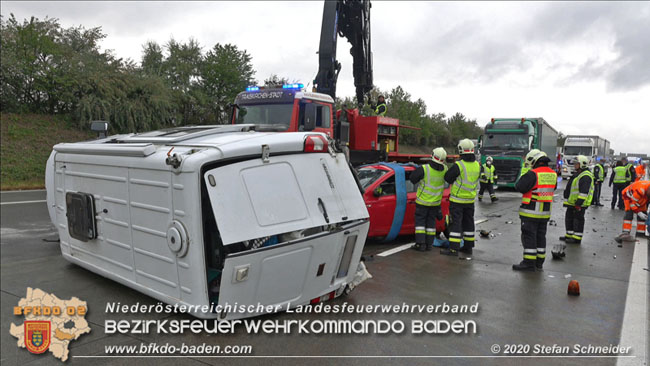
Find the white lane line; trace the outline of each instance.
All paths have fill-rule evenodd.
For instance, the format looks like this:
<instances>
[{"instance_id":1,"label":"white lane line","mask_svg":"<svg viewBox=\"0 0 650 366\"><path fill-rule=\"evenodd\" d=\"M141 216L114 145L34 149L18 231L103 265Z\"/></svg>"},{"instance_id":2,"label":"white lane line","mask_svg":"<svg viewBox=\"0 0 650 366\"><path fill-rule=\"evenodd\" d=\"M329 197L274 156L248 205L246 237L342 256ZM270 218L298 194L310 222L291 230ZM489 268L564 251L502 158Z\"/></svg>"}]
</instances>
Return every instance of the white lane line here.
<instances>
[{"instance_id":1,"label":"white lane line","mask_svg":"<svg viewBox=\"0 0 650 366\"><path fill-rule=\"evenodd\" d=\"M635 247L631 269L624 313L623 324L619 344L624 347L632 347L631 353L637 358L629 359L618 358L617 362L617 366L628 365L645 365L647 358L647 331L646 327L648 323L647 315L648 285L648 275L644 268L648 268L647 258L648 254L648 248L647 239L642 239L639 244L634 243Z\"/></svg>"},{"instance_id":2,"label":"white lane line","mask_svg":"<svg viewBox=\"0 0 650 366\"><path fill-rule=\"evenodd\" d=\"M402 251L407 249L414 245L416 243L408 243L410 244L405 244L395 248L379 253L377 256L381 257L385 257Z\"/></svg>"},{"instance_id":3,"label":"white lane line","mask_svg":"<svg viewBox=\"0 0 650 366\"><path fill-rule=\"evenodd\" d=\"M34 200L32 201L27 201L9 202L4 202L0 203L0 205L11 205L22 204L39 203L46 202L46 200Z\"/></svg>"},{"instance_id":4,"label":"white lane line","mask_svg":"<svg viewBox=\"0 0 650 366\"><path fill-rule=\"evenodd\" d=\"M12 193L17 193L34 192L44 192L47 190L43 189L33 189L31 190L18 190L2 191L0 192L1 194Z\"/></svg>"},{"instance_id":5,"label":"white lane line","mask_svg":"<svg viewBox=\"0 0 650 366\"><path fill-rule=\"evenodd\" d=\"M474 222L476 226L477 223L478 224L488 221L488 219L479 219L481 220L477 220Z\"/></svg>"}]
</instances>

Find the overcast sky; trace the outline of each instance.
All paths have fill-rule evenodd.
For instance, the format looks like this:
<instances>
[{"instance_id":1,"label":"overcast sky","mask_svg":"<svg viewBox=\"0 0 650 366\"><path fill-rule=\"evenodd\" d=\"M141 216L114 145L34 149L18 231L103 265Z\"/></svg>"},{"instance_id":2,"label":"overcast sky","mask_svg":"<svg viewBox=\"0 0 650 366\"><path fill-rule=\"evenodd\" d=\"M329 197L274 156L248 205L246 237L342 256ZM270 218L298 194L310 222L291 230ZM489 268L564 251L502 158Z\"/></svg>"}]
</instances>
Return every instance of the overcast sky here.
<instances>
[{"instance_id":1,"label":"overcast sky","mask_svg":"<svg viewBox=\"0 0 650 366\"><path fill-rule=\"evenodd\" d=\"M606 137L616 151L650 153L650 2L435 2L373 1L371 13L374 85L386 91L400 85L415 98L421 98L426 102L428 113L463 113L483 126L492 117L543 117L556 129L566 134L591 134ZM149 40L165 44L171 37L182 42L194 37L206 50L217 43L233 43L251 54L257 80L263 80L273 73L308 84L315 76L318 66L317 54L323 7L322 1L290 2L143 2L24 2L2 1L1 12L4 17L12 13L20 20L33 16L58 18L64 27L82 25L87 28L100 26L107 37L101 45L118 56L140 61L142 44ZM352 63L347 42L339 39L338 58L343 66L339 79L338 96L353 96Z\"/></svg>"}]
</instances>

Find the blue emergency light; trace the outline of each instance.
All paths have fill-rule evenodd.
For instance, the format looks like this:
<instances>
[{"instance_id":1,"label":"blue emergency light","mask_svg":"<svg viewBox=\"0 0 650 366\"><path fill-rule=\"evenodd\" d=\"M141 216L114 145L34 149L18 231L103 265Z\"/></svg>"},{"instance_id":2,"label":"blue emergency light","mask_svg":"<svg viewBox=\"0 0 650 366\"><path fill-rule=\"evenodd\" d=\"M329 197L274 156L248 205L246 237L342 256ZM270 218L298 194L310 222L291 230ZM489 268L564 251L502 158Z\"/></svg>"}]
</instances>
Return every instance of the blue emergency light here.
<instances>
[{"instance_id":1,"label":"blue emergency light","mask_svg":"<svg viewBox=\"0 0 650 366\"><path fill-rule=\"evenodd\" d=\"M261 89L257 86L250 86L246 88L247 93L248 92L254 91L258 91Z\"/></svg>"},{"instance_id":2,"label":"blue emergency light","mask_svg":"<svg viewBox=\"0 0 650 366\"><path fill-rule=\"evenodd\" d=\"M301 89L305 86L301 83L295 83L291 84L285 84L282 86L284 90L285 89Z\"/></svg>"}]
</instances>

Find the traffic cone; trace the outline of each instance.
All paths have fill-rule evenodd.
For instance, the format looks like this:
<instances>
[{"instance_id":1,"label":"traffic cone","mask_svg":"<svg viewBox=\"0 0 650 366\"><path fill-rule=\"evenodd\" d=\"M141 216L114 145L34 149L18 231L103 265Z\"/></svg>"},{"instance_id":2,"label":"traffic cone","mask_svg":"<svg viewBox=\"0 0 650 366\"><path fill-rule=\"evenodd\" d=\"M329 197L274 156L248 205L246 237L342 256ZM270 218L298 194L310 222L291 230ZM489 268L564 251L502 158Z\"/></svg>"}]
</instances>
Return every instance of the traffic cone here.
<instances>
[{"instance_id":1,"label":"traffic cone","mask_svg":"<svg viewBox=\"0 0 650 366\"><path fill-rule=\"evenodd\" d=\"M580 294L580 287L579 282L575 280L571 280L569 283L568 288L568 292L567 290L568 295L577 296L581 295Z\"/></svg>"}]
</instances>

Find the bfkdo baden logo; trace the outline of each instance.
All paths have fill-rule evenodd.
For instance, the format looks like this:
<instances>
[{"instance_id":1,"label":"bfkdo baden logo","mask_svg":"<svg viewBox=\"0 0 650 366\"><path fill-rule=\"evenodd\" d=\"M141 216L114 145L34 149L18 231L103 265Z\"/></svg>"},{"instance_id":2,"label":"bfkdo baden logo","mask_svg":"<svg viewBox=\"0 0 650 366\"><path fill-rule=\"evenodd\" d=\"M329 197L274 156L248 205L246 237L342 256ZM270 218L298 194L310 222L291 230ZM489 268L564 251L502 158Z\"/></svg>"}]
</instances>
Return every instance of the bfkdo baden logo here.
<instances>
[{"instance_id":1,"label":"bfkdo baden logo","mask_svg":"<svg viewBox=\"0 0 650 366\"><path fill-rule=\"evenodd\" d=\"M18 339L17 346L23 348L34 354L44 354L47 350L62 361L67 361L69 352L68 347L69 343L77 339L82 335L91 331L85 318L87 311L87 303L75 297L68 300L61 300L53 294L49 294L39 289L27 288L27 294L25 298L21 298L17 306L12 309L15 316L23 316L25 320L22 325L11 324L10 334Z\"/></svg>"},{"instance_id":2,"label":"bfkdo baden logo","mask_svg":"<svg viewBox=\"0 0 650 366\"><path fill-rule=\"evenodd\" d=\"M51 321L25 321L24 323L25 345L28 351L37 354L43 353L50 347Z\"/></svg>"}]
</instances>

